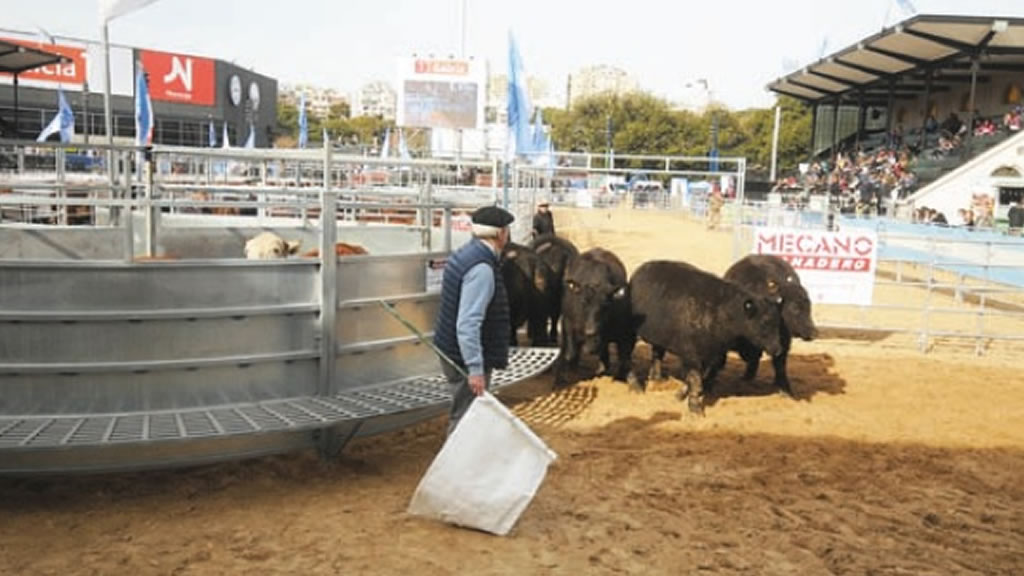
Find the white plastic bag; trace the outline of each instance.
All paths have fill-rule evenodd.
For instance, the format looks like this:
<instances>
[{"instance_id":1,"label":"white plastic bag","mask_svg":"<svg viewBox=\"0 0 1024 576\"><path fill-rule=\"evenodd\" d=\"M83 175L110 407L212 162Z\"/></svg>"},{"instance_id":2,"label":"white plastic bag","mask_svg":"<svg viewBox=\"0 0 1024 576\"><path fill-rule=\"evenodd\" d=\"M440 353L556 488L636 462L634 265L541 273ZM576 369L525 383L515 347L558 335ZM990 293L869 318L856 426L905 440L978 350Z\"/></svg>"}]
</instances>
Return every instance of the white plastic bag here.
<instances>
[{"instance_id":1,"label":"white plastic bag","mask_svg":"<svg viewBox=\"0 0 1024 576\"><path fill-rule=\"evenodd\" d=\"M532 499L544 478L548 467L558 457L530 429L491 394L487 393L475 399L424 475L410 502L408 513L502 535L508 533Z\"/></svg>"}]
</instances>

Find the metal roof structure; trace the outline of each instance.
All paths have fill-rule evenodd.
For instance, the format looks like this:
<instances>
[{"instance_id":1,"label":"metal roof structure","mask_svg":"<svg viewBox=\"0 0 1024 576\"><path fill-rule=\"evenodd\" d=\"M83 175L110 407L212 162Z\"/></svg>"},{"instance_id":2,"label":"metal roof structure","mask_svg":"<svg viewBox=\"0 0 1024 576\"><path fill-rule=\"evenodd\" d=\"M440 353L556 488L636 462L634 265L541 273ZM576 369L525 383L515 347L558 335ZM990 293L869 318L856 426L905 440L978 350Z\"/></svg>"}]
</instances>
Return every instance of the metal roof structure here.
<instances>
[{"instance_id":1,"label":"metal roof structure","mask_svg":"<svg viewBox=\"0 0 1024 576\"><path fill-rule=\"evenodd\" d=\"M5 40L0 40L0 72L16 75L29 70L53 64L69 62L68 58L62 55L28 47Z\"/></svg>"},{"instance_id":2,"label":"metal roof structure","mask_svg":"<svg viewBox=\"0 0 1024 576\"><path fill-rule=\"evenodd\" d=\"M922 93L947 91L960 84L988 81L987 77L977 75L986 71L1024 71L1024 18L934 15L916 15L774 81L767 86L768 90L796 98L809 104L832 103L839 101L862 102L868 105L885 104L890 96L895 99L913 99Z\"/></svg>"},{"instance_id":3,"label":"metal roof structure","mask_svg":"<svg viewBox=\"0 0 1024 576\"><path fill-rule=\"evenodd\" d=\"M49 65L70 62L68 58L62 55L41 50L4 40L0 40L0 73L13 74L14 111L13 122L13 133L15 137L20 136L18 119L20 115L18 94L19 90L18 75L30 70Z\"/></svg>"}]
</instances>

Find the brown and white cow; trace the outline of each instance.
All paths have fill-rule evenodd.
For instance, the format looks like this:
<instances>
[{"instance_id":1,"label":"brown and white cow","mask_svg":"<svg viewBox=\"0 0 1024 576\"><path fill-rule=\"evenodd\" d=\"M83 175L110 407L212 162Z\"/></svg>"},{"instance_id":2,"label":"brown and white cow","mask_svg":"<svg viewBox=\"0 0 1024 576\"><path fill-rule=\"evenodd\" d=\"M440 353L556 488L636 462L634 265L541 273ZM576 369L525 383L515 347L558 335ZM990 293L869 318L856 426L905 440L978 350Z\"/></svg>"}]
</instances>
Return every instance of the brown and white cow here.
<instances>
[{"instance_id":1,"label":"brown and white cow","mask_svg":"<svg viewBox=\"0 0 1024 576\"><path fill-rule=\"evenodd\" d=\"M301 244L300 240L287 241L272 232L264 232L246 242L245 253L247 259L277 259L286 258L297 253ZM335 256L364 255L369 253L363 246L341 242L335 244ZM299 257L308 258L318 258L320 254L318 247L304 253Z\"/></svg>"}]
</instances>

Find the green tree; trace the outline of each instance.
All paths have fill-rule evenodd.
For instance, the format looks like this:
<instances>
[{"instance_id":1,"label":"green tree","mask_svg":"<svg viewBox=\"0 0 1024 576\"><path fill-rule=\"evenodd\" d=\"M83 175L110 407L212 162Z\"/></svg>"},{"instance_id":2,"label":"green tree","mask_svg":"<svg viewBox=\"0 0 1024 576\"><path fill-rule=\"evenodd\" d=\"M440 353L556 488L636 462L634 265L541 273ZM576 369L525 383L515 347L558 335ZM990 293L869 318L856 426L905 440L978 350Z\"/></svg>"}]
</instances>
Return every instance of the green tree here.
<instances>
[{"instance_id":1,"label":"green tree","mask_svg":"<svg viewBox=\"0 0 1024 576\"><path fill-rule=\"evenodd\" d=\"M577 101L571 110L544 109L544 120L552 126L552 135L557 149L603 153L608 150L608 121L611 120L612 147L621 154L706 156L712 148L712 126L716 117L718 125L718 146L720 155L745 157L751 170L767 174L770 161L774 108L732 111L720 106L698 114L688 111L675 111L663 100L647 94L636 93L623 96L601 95ZM811 116L808 108L792 98L780 97L778 103L782 108L782 125L779 142L779 173L795 170L797 164L807 158Z\"/></svg>"},{"instance_id":2,"label":"green tree","mask_svg":"<svg viewBox=\"0 0 1024 576\"><path fill-rule=\"evenodd\" d=\"M331 105L329 109L329 119L342 119L349 118L351 114L350 104L345 101L340 101Z\"/></svg>"}]
</instances>

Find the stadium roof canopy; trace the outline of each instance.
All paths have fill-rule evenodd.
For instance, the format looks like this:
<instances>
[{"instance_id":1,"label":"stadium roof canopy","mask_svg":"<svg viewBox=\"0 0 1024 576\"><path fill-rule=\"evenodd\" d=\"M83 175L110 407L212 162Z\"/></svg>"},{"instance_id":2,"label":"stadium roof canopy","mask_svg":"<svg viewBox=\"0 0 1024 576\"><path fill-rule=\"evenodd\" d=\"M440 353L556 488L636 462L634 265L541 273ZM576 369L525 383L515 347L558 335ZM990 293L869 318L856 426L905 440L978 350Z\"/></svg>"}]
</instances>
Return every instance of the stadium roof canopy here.
<instances>
[{"instance_id":1,"label":"stadium roof canopy","mask_svg":"<svg viewBox=\"0 0 1024 576\"><path fill-rule=\"evenodd\" d=\"M1024 18L933 15L917 15L868 37L769 84L767 88L774 92L794 97L810 104L835 103L838 99L869 104L884 104L892 92L893 99L912 99L921 93L949 91L953 86L972 82L972 62L979 65L973 69L977 82L988 81L976 73L988 71L1024 71Z\"/></svg>"},{"instance_id":2,"label":"stadium roof canopy","mask_svg":"<svg viewBox=\"0 0 1024 576\"><path fill-rule=\"evenodd\" d=\"M61 55L27 47L0 39L0 72L15 74L19 74L26 71L53 64L67 62L67 58Z\"/></svg>"}]
</instances>

